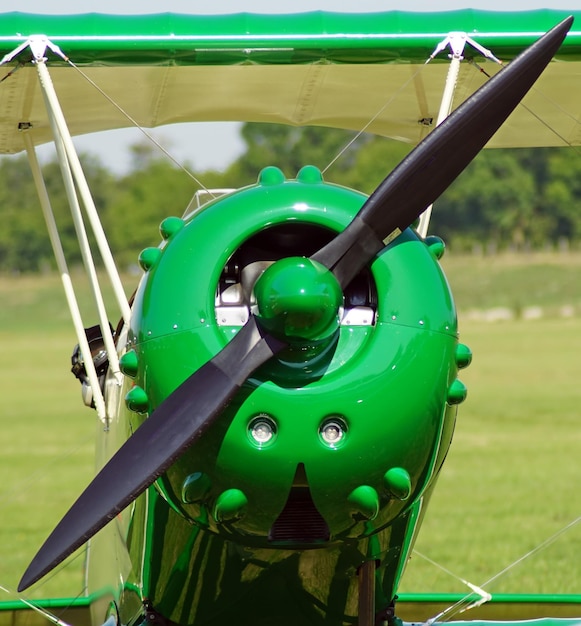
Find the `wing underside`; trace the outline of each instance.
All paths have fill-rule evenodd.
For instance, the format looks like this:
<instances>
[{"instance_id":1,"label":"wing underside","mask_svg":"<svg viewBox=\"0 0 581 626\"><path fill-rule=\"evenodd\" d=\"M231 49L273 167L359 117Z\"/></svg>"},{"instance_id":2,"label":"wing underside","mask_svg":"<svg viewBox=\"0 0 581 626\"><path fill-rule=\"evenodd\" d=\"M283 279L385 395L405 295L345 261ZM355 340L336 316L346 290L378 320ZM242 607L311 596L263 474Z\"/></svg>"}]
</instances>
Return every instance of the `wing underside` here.
<instances>
[{"instance_id":1,"label":"wing underside","mask_svg":"<svg viewBox=\"0 0 581 626\"><path fill-rule=\"evenodd\" d=\"M435 47L451 32L462 30L505 62L509 60L531 40L558 22L564 13L555 11L537 11L520 14L459 11L439 14L406 14L395 12L355 16L321 13L274 16L240 14L229 16L183 16L167 14L122 18L104 15L44 16L13 13L0 20L0 53L8 55L35 33L42 33L70 59L70 64L47 48L48 66L72 135L76 135L129 126L135 122L147 128L182 122L211 121L254 121L323 126L366 131L416 145L435 125L448 70L448 50L426 64ZM575 89L581 77L581 32L571 32L557 60L552 63L533 90L491 142L490 147L578 145L581 141L579 99ZM28 132L36 145L52 140L36 69L26 46L22 53L0 67L0 153L14 153L23 150L22 132ZM502 67L467 44L454 96L454 108Z\"/></svg>"}]
</instances>

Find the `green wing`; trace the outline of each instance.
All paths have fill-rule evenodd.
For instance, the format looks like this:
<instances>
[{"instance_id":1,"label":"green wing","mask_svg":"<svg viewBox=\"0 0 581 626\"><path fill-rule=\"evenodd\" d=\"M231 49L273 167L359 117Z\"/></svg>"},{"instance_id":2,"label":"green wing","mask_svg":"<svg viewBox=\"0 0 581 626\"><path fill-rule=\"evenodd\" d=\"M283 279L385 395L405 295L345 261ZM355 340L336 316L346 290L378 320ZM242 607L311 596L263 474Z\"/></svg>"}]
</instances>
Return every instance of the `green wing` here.
<instances>
[{"instance_id":1,"label":"green wing","mask_svg":"<svg viewBox=\"0 0 581 626\"><path fill-rule=\"evenodd\" d=\"M445 13L412 13L340 14L320 12L288 15L260 15L244 14L204 16L170 14L123 16L97 14L54 16L8 13L0 15L0 53L5 56L36 33L43 33L69 57L76 69L48 51L49 68L72 134L76 135L128 126L132 124L89 80L143 127L152 127L185 121L257 121L363 130L415 144L434 126L447 74L448 62L446 51L426 66L425 62L450 31L464 31L502 60L509 60L567 14L548 10L522 13L493 13L467 10ZM492 141L491 146L541 146L579 144L577 76L581 71L581 31L574 31L531 95ZM14 153L23 149L21 131L26 127L37 144L52 140L36 72L27 50L0 68L0 153ZM487 79L480 69L492 74L501 67L467 46L453 104L457 105Z\"/></svg>"}]
</instances>

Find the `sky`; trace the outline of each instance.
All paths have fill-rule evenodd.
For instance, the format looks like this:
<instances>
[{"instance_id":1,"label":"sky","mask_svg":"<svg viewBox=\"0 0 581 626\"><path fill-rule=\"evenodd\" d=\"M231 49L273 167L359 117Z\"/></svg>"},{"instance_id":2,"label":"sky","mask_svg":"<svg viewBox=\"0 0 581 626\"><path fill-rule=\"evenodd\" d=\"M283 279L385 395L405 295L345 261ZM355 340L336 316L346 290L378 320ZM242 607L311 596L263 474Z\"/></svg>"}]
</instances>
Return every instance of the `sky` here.
<instances>
[{"instance_id":1,"label":"sky","mask_svg":"<svg viewBox=\"0 0 581 626\"><path fill-rule=\"evenodd\" d=\"M494 11L515 11L548 8L576 11L581 9L581 0L404 0L400 4L384 0L344 0L340 2L336 0L258 0L213 0L207 3L196 0L109 0L84 0L78 3L67 0L20 0L16 6L18 11L36 13L57 14L93 12L133 14L163 12L213 14L245 11L259 13L286 13L319 10L351 12L369 12L393 10L420 11L444 11L471 8ZM239 135L240 124L231 122L218 124L195 124L170 126L154 131L153 135L180 162L189 162L197 171L213 168L223 168L243 152L243 145ZM75 139L79 151L89 150L99 155L112 171L120 173L128 169L130 162L129 145L144 139L137 129L125 129ZM48 157L51 149L45 147L40 151L41 157Z\"/></svg>"}]
</instances>

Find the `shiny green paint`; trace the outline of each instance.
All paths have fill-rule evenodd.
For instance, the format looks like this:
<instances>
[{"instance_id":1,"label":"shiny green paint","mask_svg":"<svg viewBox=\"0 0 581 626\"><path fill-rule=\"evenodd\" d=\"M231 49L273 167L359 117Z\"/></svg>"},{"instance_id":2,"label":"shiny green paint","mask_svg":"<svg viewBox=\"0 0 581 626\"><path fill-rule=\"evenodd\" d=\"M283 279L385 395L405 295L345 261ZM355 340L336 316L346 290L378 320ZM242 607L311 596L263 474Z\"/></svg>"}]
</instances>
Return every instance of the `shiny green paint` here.
<instances>
[{"instance_id":1,"label":"shiny green paint","mask_svg":"<svg viewBox=\"0 0 581 626\"><path fill-rule=\"evenodd\" d=\"M128 544L133 568L122 593L121 623L141 623L144 617L134 613L142 596L163 615L180 624L222 624L234 621L241 624L255 624L268 615L283 626L295 624L335 624L352 623L356 620L357 602L357 567L366 560L402 562L400 555L407 557L411 548L411 529L417 526L419 506L418 502L385 532L373 534L358 542L345 542L329 546L323 550L291 550L244 547L211 533L204 532L199 525L192 525L168 506L155 490L151 490L148 499L142 498L136 502ZM377 606L380 611L390 602L396 569L380 566L377 570ZM144 551L140 528L156 529L148 532Z\"/></svg>"},{"instance_id":2,"label":"shiny green paint","mask_svg":"<svg viewBox=\"0 0 581 626\"><path fill-rule=\"evenodd\" d=\"M174 216L170 216L162 221L160 225L160 233L163 239L169 239L173 235L183 228L184 224L184 220L180 218Z\"/></svg>"},{"instance_id":3,"label":"shiny green paint","mask_svg":"<svg viewBox=\"0 0 581 626\"><path fill-rule=\"evenodd\" d=\"M42 33L61 46L76 63L85 64L187 65L204 64L226 65L251 59L254 63L305 63L322 57L333 62L365 63L403 61L425 61L437 43L453 29L476 35L483 46L493 47L498 57L510 58L571 13L557 10L542 10L526 12L503 12L502 20L509 28L499 28L498 13L466 9L452 12L415 13L402 11L365 14L348 14L319 12L283 15L262 15L243 13L227 15L189 15L168 13L144 15L110 15L94 13L82 15L39 15L13 12L3 14L0 27L0 54L9 53L30 34ZM581 56L581 33L575 31L569 35L560 55L576 57Z\"/></svg>"},{"instance_id":4,"label":"shiny green paint","mask_svg":"<svg viewBox=\"0 0 581 626\"><path fill-rule=\"evenodd\" d=\"M120 368L123 374L131 378L135 377L138 371L138 358L136 352L131 350L124 353L120 359Z\"/></svg>"},{"instance_id":5,"label":"shiny green paint","mask_svg":"<svg viewBox=\"0 0 581 626\"><path fill-rule=\"evenodd\" d=\"M360 515L364 518L372 521L375 519L379 511L380 502L378 493L374 488L367 485L361 485L355 488L347 497L348 503L353 506L352 510L354 515ZM372 532L372 528L368 529Z\"/></svg>"},{"instance_id":6,"label":"shiny green paint","mask_svg":"<svg viewBox=\"0 0 581 626\"><path fill-rule=\"evenodd\" d=\"M456 354L456 361L459 369L462 369L470 365L472 358L472 353L469 347L465 344L459 343L457 347Z\"/></svg>"},{"instance_id":7,"label":"shiny green paint","mask_svg":"<svg viewBox=\"0 0 581 626\"><path fill-rule=\"evenodd\" d=\"M289 257L278 261L265 270L255 284L254 291L257 302L256 315L263 327L275 336L292 343L307 344L332 339L339 326L339 309L343 300L343 295L338 281L330 271L319 263L303 257Z\"/></svg>"},{"instance_id":8,"label":"shiny green paint","mask_svg":"<svg viewBox=\"0 0 581 626\"><path fill-rule=\"evenodd\" d=\"M150 247L143 250L140 254L138 260L140 267L145 271L149 271L156 264L159 259L161 255L161 251L157 248L153 247Z\"/></svg>"},{"instance_id":9,"label":"shiny green paint","mask_svg":"<svg viewBox=\"0 0 581 626\"><path fill-rule=\"evenodd\" d=\"M134 571L125 581L168 618L179 623L193 624L225 618L229 610L253 624L252 615L275 615L278 623L342 623L354 619L357 611L357 568L368 559L378 562L377 609L383 610L394 596L435 479L451 442L456 410L448 400L457 383L458 358L456 316L449 289L433 250L408 229L373 261L368 288L377 295L375 324L343 324L325 347L291 346L256 372L213 427L177 461L158 482L159 494L152 488L134 507L127 541ZM297 180L288 180L274 167L262 172L258 184L216 200L182 224L173 219L174 228L162 228L163 241L136 294L125 369L132 377L125 389L154 407L188 376L221 349L239 327L218 325L215 315L216 290L223 269L239 248L265 231L267 238L295 227L306 256L349 223L366 197L342 187L323 183L314 168L302 170ZM329 538L318 536L307 542L296 538L269 540L269 535L293 491L307 488L315 508L328 526ZM274 435L266 444L252 439L251 430L258 416L274 425ZM320 431L329 421L342 425L345 434L336 442L326 442ZM130 403L132 429L147 417ZM298 593L304 601L292 604Z\"/></svg>"},{"instance_id":10,"label":"shiny green paint","mask_svg":"<svg viewBox=\"0 0 581 626\"><path fill-rule=\"evenodd\" d=\"M394 467L387 471L383 479L388 492L394 497L400 500L406 500L409 498L411 491L411 480L409 474L404 468Z\"/></svg>"}]
</instances>

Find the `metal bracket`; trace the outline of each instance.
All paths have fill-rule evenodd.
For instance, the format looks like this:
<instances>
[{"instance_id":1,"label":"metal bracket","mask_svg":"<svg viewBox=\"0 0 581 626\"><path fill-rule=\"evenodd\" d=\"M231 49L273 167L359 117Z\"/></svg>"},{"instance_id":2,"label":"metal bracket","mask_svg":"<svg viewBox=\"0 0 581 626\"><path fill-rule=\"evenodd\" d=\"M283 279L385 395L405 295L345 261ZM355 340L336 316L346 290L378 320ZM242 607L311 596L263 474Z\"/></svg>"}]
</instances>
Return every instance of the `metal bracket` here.
<instances>
[{"instance_id":1,"label":"metal bracket","mask_svg":"<svg viewBox=\"0 0 581 626\"><path fill-rule=\"evenodd\" d=\"M145 624L153 626L177 626L177 624L164 616L154 608L152 603L147 599L143 600L143 604L145 611Z\"/></svg>"},{"instance_id":2,"label":"metal bracket","mask_svg":"<svg viewBox=\"0 0 581 626\"><path fill-rule=\"evenodd\" d=\"M449 46L452 53L449 57L452 58L463 59L463 55L466 44L471 46L485 57L490 59L497 63L502 64L500 60L496 58L492 52L481 45L464 32L456 31L448 33L447 37L438 44L426 63L433 59Z\"/></svg>"},{"instance_id":3,"label":"metal bracket","mask_svg":"<svg viewBox=\"0 0 581 626\"><path fill-rule=\"evenodd\" d=\"M0 66L13 60L26 49L30 48L35 62L46 61L46 56L45 56L47 48L57 56L67 62L70 60L62 51L59 46L50 41L45 35L31 35L26 41L21 44L11 52L5 55L0 62Z\"/></svg>"},{"instance_id":4,"label":"metal bracket","mask_svg":"<svg viewBox=\"0 0 581 626\"><path fill-rule=\"evenodd\" d=\"M491 51L483 47L464 32L456 31L449 33L446 38L439 43L426 62L427 63L433 59L444 50L449 47L452 53L448 55L451 60L437 120L436 126L443 122L447 118L451 111L455 89L459 73L460 63L463 59L464 50L467 44L474 48L485 57L492 60L497 63L502 64L500 60L495 57ZM423 238L427 236L433 205L429 205L420 216L417 231L419 235Z\"/></svg>"}]
</instances>

